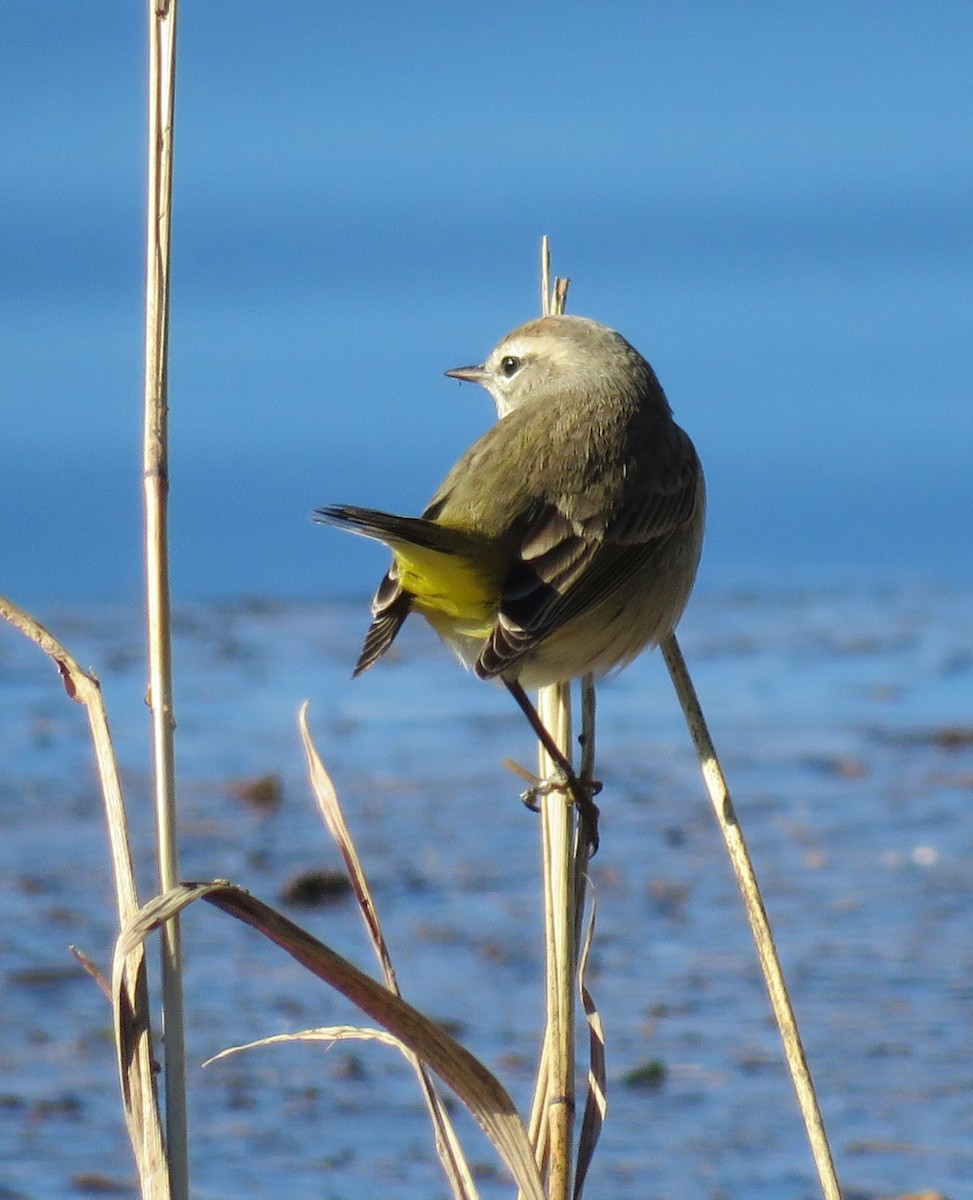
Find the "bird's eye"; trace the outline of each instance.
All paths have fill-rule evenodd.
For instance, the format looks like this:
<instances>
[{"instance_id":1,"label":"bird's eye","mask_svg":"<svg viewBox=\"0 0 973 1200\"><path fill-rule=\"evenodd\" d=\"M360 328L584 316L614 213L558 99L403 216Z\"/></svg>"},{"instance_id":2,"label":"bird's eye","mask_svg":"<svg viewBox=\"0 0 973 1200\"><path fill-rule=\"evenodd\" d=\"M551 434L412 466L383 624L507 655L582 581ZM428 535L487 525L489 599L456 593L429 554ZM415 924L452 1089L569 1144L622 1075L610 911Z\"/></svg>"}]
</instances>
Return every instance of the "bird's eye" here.
<instances>
[{"instance_id":1,"label":"bird's eye","mask_svg":"<svg viewBox=\"0 0 973 1200\"><path fill-rule=\"evenodd\" d=\"M512 377L521 366L521 359L515 356L506 356L501 360L500 367L501 373L508 379Z\"/></svg>"}]
</instances>

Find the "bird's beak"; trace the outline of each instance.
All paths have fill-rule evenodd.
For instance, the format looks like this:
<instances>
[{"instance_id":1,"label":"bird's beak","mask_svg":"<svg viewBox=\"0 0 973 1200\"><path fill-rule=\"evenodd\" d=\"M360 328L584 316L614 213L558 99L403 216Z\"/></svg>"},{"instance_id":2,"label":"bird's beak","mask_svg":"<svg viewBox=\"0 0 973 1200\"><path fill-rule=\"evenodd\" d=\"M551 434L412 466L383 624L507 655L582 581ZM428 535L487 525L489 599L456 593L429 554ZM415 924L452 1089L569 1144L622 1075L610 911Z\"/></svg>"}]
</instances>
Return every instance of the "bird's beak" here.
<instances>
[{"instance_id":1,"label":"bird's beak","mask_svg":"<svg viewBox=\"0 0 973 1200\"><path fill-rule=\"evenodd\" d=\"M445 373L446 376L462 381L467 381L481 384L485 386L486 382L489 377L489 373L483 365L472 365L448 370Z\"/></svg>"}]
</instances>

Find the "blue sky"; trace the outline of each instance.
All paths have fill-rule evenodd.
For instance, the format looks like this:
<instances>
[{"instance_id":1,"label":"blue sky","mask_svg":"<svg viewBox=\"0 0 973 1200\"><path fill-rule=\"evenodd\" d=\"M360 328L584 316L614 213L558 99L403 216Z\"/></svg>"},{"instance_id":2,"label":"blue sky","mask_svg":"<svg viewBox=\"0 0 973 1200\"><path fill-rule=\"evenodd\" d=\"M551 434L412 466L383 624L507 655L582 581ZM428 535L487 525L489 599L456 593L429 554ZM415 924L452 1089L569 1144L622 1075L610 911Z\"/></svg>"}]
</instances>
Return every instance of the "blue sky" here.
<instances>
[{"instance_id":1,"label":"blue sky","mask_svg":"<svg viewBox=\"0 0 973 1200\"><path fill-rule=\"evenodd\" d=\"M703 574L707 582L876 569L969 580L971 408L973 14L961 3L843 5L617 4L227 5L195 1L180 10L171 377L174 589L177 595L319 594L368 588L382 568L382 553L307 522L312 506L336 500L418 511L451 463L492 417L486 397L441 378L445 368L480 358L503 332L536 313L538 238L552 236L556 268L573 278L569 307L619 327L651 360L707 466L712 510ZM4 214L0 236L0 427L5 460L0 503L11 518L0 533L0 590L22 600L138 594L145 35L143 6L105 0L80 6L7 0L0 16L0 149Z\"/></svg>"}]
</instances>

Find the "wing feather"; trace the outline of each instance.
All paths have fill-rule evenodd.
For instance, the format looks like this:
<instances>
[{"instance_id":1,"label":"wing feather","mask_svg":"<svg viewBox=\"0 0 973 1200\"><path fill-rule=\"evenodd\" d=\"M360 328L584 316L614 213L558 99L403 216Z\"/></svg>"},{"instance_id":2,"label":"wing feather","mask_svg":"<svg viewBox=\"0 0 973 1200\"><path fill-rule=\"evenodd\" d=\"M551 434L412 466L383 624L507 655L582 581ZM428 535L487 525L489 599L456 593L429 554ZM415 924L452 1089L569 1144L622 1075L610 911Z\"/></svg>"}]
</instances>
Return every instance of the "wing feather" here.
<instances>
[{"instance_id":1,"label":"wing feather","mask_svg":"<svg viewBox=\"0 0 973 1200\"><path fill-rule=\"evenodd\" d=\"M512 669L543 640L596 607L636 574L651 570L653 560L658 561L670 539L692 520L700 499L701 475L698 460L688 436L672 423L664 444L655 455L632 455L614 495L607 498L599 512L588 517L572 516L591 509L590 497L566 495L540 509L524 531L518 555L504 583L498 619L476 663L476 674L489 679Z\"/></svg>"},{"instance_id":2,"label":"wing feather","mask_svg":"<svg viewBox=\"0 0 973 1200\"><path fill-rule=\"evenodd\" d=\"M372 666L390 647L411 609L412 597L400 587L390 574L386 574L379 586L372 603L373 620L366 634L362 650L352 676L357 677Z\"/></svg>"}]
</instances>

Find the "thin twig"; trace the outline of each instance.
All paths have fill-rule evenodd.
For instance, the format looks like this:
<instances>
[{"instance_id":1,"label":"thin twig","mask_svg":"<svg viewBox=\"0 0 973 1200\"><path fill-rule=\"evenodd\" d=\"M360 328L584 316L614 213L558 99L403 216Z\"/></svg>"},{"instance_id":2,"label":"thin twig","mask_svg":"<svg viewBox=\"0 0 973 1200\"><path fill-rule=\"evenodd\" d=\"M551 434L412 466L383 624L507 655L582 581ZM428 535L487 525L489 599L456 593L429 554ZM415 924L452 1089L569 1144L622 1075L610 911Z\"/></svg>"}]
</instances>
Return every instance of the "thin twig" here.
<instances>
[{"instance_id":1,"label":"thin twig","mask_svg":"<svg viewBox=\"0 0 973 1200\"><path fill-rule=\"evenodd\" d=\"M145 508L145 556L149 684L160 888L165 892L174 887L179 879L175 801L170 607L168 573L168 442L167 402L170 243L177 0L148 0L149 82L143 477ZM167 1144L171 1185L175 1200L189 1200L184 1027L179 926L175 916L161 930Z\"/></svg>"},{"instance_id":2,"label":"thin twig","mask_svg":"<svg viewBox=\"0 0 973 1200\"><path fill-rule=\"evenodd\" d=\"M795 1089L824 1196L828 1200L840 1200L840 1190L813 1083L754 870L723 771L718 760L692 681L674 634L670 634L660 645L700 761L703 777L728 849L729 857L741 891L764 977L784 1046L785 1056Z\"/></svg>"}]
</instances>

